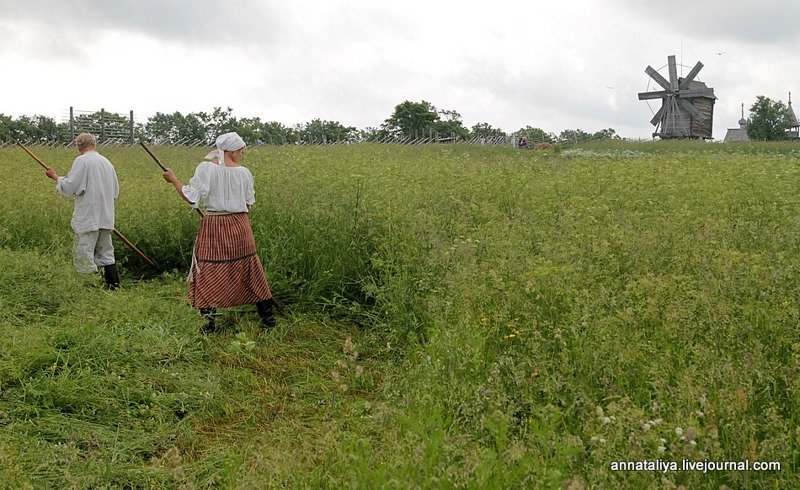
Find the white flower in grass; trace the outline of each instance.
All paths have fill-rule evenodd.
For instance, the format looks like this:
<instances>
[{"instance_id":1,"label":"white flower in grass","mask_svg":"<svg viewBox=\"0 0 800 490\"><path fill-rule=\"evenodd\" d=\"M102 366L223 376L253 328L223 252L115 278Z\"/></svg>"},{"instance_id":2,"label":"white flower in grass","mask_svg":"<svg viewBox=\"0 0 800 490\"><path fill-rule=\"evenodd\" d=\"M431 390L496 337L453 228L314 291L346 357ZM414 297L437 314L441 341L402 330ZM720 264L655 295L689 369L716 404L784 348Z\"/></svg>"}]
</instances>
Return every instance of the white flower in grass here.
<instances>
[{"instance_id":1,"label":"white flower in grass","mask_svg":"<svg viewBox=\"0 0 800 490\"><path fill-rule=\"evenodd\" d=\"M683 429L680 427L676 427L674 430L675 434L679 436L683 436Z\"/></svg>"}]
</instances>

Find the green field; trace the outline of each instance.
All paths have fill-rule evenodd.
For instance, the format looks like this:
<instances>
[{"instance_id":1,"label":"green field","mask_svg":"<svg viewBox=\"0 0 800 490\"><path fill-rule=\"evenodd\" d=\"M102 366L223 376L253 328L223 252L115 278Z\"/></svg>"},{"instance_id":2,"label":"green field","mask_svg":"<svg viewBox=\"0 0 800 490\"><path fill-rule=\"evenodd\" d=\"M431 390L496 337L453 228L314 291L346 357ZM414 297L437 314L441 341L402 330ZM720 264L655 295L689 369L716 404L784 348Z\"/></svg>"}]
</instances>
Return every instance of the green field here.
<instances>
[{"instance_id":1,"label":"green field","mask_svg":"<svg viewBox=\"0 0 800 490\"><path fill-rule=\"evenodd\" d=\"M99 276L79 276L71 270L71 202L59 197L39 167L18 148L0 148L0 456L0 488L418 487L446 488L800 488L800 304L800 146L786 144L616 143L543 152L461 145L407 147L369 144L325 147L263 147L248 150L244 162L255 176L257 202L250 216L267 276L284 312L275 331L261 335L253 306L222 310L223 333L201 336L201 318L186 303L185 279L199 217L179 199L141 148L102 148L115 165L121 185L116 227L160 265L152 271L117 241L123 288L108 293ZM780 462L780 471L612 471L613 461ZM153 151L186 182L205 150L158 147ZM64 175L76 153L73 149L32 149Z\"/></svg>"}]
</instances>

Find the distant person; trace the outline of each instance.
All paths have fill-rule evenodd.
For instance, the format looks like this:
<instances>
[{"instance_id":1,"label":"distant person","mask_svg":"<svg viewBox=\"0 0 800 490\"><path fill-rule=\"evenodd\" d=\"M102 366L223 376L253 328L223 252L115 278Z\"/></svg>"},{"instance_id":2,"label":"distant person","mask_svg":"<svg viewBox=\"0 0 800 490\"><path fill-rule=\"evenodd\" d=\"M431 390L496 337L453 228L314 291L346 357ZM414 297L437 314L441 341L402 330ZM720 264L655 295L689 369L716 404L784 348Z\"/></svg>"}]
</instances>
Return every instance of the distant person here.
<instances>
[{"instance_id":1,"label":"distant person","mask_svg":"<svg viewBox=\"0 0 800 490\"><path fill-rule=\"evenodd\" d=\"M248 214L255 201L253 176L248 169L240 165L246 148L244 141L236 132L219 135L216 141L216 150L208 154L205 161L199 164L188 184L184 186L169 168L164 173L164 178L174 186L180 196L196 208L201 206L205 207L205 215L202 219L194 248L188 283L188 295L191 305L198 309L207 322L203 330L209 333L216 330L215 318L218 308L231 307L244 304L256 304L263 330L270 329L277 324L273 310L274 301L259 258Z\"/></svg>"},{"instance_id":2,"label":"distant person","mask_svg":"<svg viewBox=\"0 0 800 490\"><path fill-rule=\"evenodd\" d=\"M76 270L81 273L93 273L98 271L98 267L103 267L105 284L112 290L119 288L120 279L116 266L111 235L115 225L115 201L119 193L119 186L115 170L110 161L96 151L96 138L88 133L81 133L74 139L79 155L74 161L71 169L66 177L59 176L52 167L46 166L46 176L56 181L56 189L62 196L74 198L74 209L71 224L74 234L73 262Z\"/></svg>"}]
</instances>

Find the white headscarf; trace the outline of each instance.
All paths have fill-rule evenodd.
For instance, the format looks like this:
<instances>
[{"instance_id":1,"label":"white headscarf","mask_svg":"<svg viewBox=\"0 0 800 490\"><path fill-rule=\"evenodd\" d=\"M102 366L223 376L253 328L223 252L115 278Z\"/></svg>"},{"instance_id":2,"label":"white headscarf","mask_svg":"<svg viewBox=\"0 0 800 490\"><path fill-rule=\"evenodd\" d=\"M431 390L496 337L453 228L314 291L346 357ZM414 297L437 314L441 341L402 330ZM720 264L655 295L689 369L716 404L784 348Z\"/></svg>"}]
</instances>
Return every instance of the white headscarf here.
<instances>
[{"instance_id":1,"label":"white headscarf","mask_svg":"<svg viewBox=\"0 0 800 490\"><path fill-rule=\"evenodd\" d=\"M246 145L242 138L235 132L230 132L218 136L216 140L216 150L213 151L206 155L205 159L210 160L216 157L218 159L218 163L224 165L224 151L236 151L246 146Z\"/></svg>"}]
</instances>

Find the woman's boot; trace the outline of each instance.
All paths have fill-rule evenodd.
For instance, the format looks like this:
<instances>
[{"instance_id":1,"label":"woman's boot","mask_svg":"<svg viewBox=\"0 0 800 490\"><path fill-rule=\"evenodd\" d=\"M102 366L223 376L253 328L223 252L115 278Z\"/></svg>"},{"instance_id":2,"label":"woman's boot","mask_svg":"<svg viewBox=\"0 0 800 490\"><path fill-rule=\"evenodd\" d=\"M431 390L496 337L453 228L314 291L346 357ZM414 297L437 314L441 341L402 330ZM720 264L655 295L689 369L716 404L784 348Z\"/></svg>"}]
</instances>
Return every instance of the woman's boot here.
<instances>
[{"instance_id":1,"label":"woman's boot","mask_svg":"<svg viewBox=\"0 0 800 490\"><path fill-rule=\"evenodd\" d=\"M270 299L259 302L256 305L261 321L261 327L265 330L270 329L276 326L277 322L274 313L273 308L274 300L270 298Z\"/></svg>"}]
</instances>

